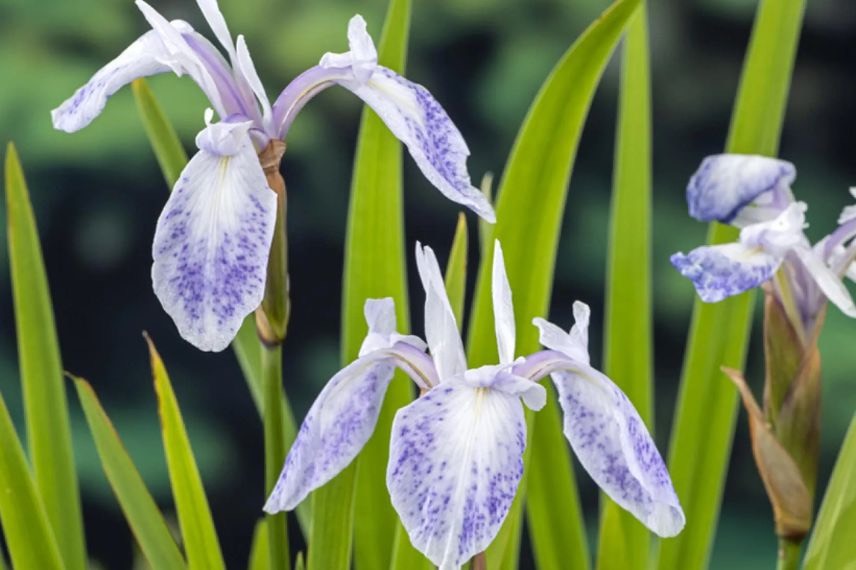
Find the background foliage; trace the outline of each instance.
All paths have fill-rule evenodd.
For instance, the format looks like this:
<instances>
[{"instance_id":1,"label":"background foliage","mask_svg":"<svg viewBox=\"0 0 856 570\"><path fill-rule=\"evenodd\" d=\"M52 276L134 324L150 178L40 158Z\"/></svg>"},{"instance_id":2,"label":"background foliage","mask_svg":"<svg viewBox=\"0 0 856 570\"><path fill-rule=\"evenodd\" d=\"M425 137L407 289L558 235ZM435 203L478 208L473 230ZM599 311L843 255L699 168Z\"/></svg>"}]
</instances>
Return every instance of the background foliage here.
<instances>
[{"instance_id":1,"label":"background foliage","mask_svg":"<svg viewBox=\"0 0 856 570\"><path fill-rule=\"evenodd\" d=\"M65 368L91 380L157 501L170 506L169 480L158 431L157 409L141 329L150 331L167 363L207 489L227 565L244 564L262 498L263 445L259 421L231 351L215 356L198 353L180 340L150 290L150 239L167 190L144 133L129 89L114 97L101 119L73 137L51 130L48 112L144 29L144 21L131 3L108 0L5 0L0 6L0 74L8 86L0 91L0 137L15 140L21 152L39 224ZM701 243L706 227L687 218L683 194L686 180L704 154L721 151L756 3L752 0L668 0L650 5L653 97L653 280L657 435L665 452L693 295L690 285L668 266L668 254ZM500 172L530 100L561 53L608 3L604 0L446 0L414 3L407 76L429 87L459 124L473 152L471 171L476 180L486 171ZM294 126L284 166L288 186L293 308L290 337L285 349L285 385L299 417L339 362L339 299L346 213L360 107L350 94L331 90L312 103ZM795 194L811 203L812 238L824 234L849 198L845 190L856 178L849 141L855 116L847 97L854 87L847 54L853 43L856 13L831 0L816 0L808 4L780 154L799 165ZM572 298L580 298L593 305L593 362L600 363L606 242L615 127L618 68L613 61L598 92L580 146L560 244L553 298L556 319L567 322ZM233 32L245 34L271 95L326 50L343 50L346 21L357 10L367 18L371 33L378 39L387 2L221 0ZM741 417L712 566L769 564L775 549L767 504L749 452L745 422ZM72 403L72 423L90 551L105 567L129 567L133 556L132 540L102 473L81 409ZM856 357L852 349L853 324L831 310L821 344L824 359L823 482L856 403L852 386ZM408 253L417 238L445 255L452 240L458 210L431 189L405 159L404 195ZM22 419L4 233L0 255L0 387L20 432ZM189 149L205 103L191 81L162 76L150 82ZM194 3L188 0L156 2L167 17L180 17L205 30ZM597 492L587 477L578 477L587 523L596 524ZM760 345L750 347L749 379L760 380ZM421 311L412 312L412 329L422 331ZM477 247L470 247L471 267L476 267ZM411 299L422 299L411 278ZM468 290L471 294L476 272L470 271ZM470 244L478 243L472 222Z\"/></svg>"}]
</instances>

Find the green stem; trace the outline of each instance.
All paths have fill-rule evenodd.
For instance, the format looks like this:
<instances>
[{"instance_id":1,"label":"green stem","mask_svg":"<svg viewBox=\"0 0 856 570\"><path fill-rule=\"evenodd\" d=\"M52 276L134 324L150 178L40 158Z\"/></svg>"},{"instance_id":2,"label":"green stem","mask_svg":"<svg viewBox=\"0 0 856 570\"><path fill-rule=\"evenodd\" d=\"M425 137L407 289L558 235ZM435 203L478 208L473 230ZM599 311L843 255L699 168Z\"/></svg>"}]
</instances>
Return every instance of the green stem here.
<instances>
[{"instance_id":1,"label":"green stem","mask_svg":"<svg viewBox=\"0 0 856 570\"><path fill-rule=\"evenodd\" d=\"M797 570L800 558L801 543L785 538L779 538L779 544L777 570Z\"/></svg>"},{"instance_id":2,"label":"green stem","mask_svg":"<svg viewBox=\"0 0 856 570\"><path fill-rule=\"evenodd\" d=\"M266 496L272 491L276 483L285 458L285 445L282 427L283 409L282 365L282 353L281 344L271 347L265 347L262 351L262 372L264 384L264 413L263 420L265 447L265 482ZM268 521L270 568L288 570L290 566L286 513L282 512L275 515L268 515Z\"/></svg>"}]
</instances>

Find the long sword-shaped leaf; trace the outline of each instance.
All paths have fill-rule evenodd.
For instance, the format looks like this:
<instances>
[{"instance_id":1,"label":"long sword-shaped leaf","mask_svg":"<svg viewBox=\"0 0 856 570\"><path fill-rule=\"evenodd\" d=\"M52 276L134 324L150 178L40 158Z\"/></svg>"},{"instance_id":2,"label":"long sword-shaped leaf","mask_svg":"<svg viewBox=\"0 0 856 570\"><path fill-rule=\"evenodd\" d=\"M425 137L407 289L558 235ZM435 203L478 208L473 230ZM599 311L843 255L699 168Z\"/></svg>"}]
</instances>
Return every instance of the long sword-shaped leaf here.
<instances>
[{"instance_id":1,"label":"long sword-shaped leaf","mask_svg":"<svg viewBox=\"0 0 856 570\"><path fill-rule=\"evenodd\" d=\"M83 379L74 378L75 385L106 476L121 507L127 521L144 556L152 568L167 570L180 570L187 567L156 504L123 444L90 385Z\"/></svg>"},{"instance_id":2,"label":"long sword-shaped leaf","mask_svg":"<svg viewBox=\"0 0 856 570\"><path fill-rule=\"evenodd\" d=\"M144 79L138 79L132 82L132 89L139 114L155 155L170 189L174 184L188 160L186 153L173 126L164 113L159 103Z\"/></svg>"},{"instance_id":3,"label":"long sword-shaped leaf","mask_svg":"<svg viewBox=\"0 0 856 570\"><path fill-rule=\"evenodd\" d=\"M805 570L821 570L835 568L856 568L856 548L853 543L853 538L856 534L856 415L854 415L843 443L812 533L805 559Z\"/></svg>"},{"instance_id":4,"label":"long sword-shaped leaf","mask_svg":"<svg viewBox=\"0 0 856 570\"><path fill-rule=\"evenodd\" d=\"M150 338L146 336L148 345L155 390L157 394L163 441L171 487L189 567L193 569L212 569L225 568L218 539L202 482L175 394L163 362Z\"/></svg>"},{"instance_id":5,"label":"long sword-shaped leaf","mask_svg":"<svg viewBox=\"0 0 856 570\"><path fill-rule=\"evenodd\" d=\"M5 167L5 191L6 195L8 244L14 302L21 379L26 417L28 444L35 482L65 564L69 569L82 570L87 567L78 482L74 463L66 393L50 295L36 224L22 168L15 147L10 143L7 148Z\"/></svg>"},{"instance_id":6,"label":"long sword-shaped leaf","mask_svg":"<svg viewBox=\"0 0 856 570\"><path fill-rule=\"evenodd\" d=\"M25 455L4 401L0 394L0 520L2 524L4 538L15 568L28 568L50 570L61 570L65 568L63 564L57 542L49 523L45 509L31 476Z\"/></svg>"},{"instance_id":7,"label":"long sword-shaped leaf","mask_svg":"<svg viewBox=\"0 0 856 570\"><path fill-rule=\"evenodd\" d=\"M628 396L653 434L652 377L653 344L652 337L651 278L651 114L648 42L646 6L643 2L629 23L623 51L611 212L604 336L604 370ZM632 516L602 494L601 524L598 545L597 568L603 570L618 570L638 566L640 561L647 561L651 539L649 531Z\"/></svg>"},{"instance_id":8,"label":"long sword-shaped leaf","mask_svg":"<svg viewBox=\"0 0 856 570\"><path fill-rule=\"evenodd\" d=\"M402 202L402 157L400 144L373 112L366 107L363 112L356 152L347 226L342 299L342 359L345 364L355 358L366 332L363 309L366 298L392 297L395 301L398 329L405 332L409 328ZM349 567L352 528L354 536L354 565L359 570L389 568L397 520L384 484L391 424L395 410L412 400L412 386L399 375L391 384L381 411L374 434L356 462L313 496L313 521L307 564L309 570L335 570ZM379 63L399 72L404 68L410 20L410 0L391 0L379 48ZM353 529L353 509L366 514Z\"/></svg>"},{"instance_id":9,"label":"long sword-shaped leaf","mask_svg":"<svg viewBox=\"0 0 856 570\"><path fill-rule=\"evenodd\" d=\"M736 392L720 371L721 365L742 369L750 329L754 294L747 294L716 304L695 303L670 447L669 466L674 485L687 517L687 526L678 537L663 542L658 566L664 570L705 568L708 561L719 513L723 488L733 437L737 398ZM776 156L806 0L762 0L758 10L743 70L726 147L729 152ZM709 233L709 243L733 242L738 235L736 229L713 223Z\"/></svg>"},{"instance_id":10,"label":"long sword-shaped leaf","mask_svg":"<svg viewBox=\"0 0 856 570\"><path fill-rule=\"evenodd\" d=\"M571 170L582 129L596 86L630 16L639 4L638 0L623 0L615 3L571 46L543 85L522 126L507 165L498 194L497 217L494 236L502 242L509 279L513 290L519 352L524 353L538 349L538 335L530 320L547 312L553 279L558 240ZM561 425L555 400L551 399L547 407L538 413L530 431L531 439L527 489L521 488L504 527L488 552L488 563L493 566L510 553L509 559L513 565L519 542L522 496L527 493L530 528L538 567L553 568L556 549L562 548L561 568L586 567L588 556L582 520L567 447L561 439ZM496 359L490 291L490 264L493 242L487 241L483 252L469 338L470 365L479 365Z\"/></svg>"},{"instance_id":11,"label":"long sword-shaped leaf","mask_svg":"<svg viewBox=\"0 0 856 570\"><path fill-rule=\"evenodd\" d=\"M462 326L466 287L468 246L467 224L465 216L462 212L459 216L445 272L445 285L448 297L459 328Z\"/></svg>"}]
</instances>

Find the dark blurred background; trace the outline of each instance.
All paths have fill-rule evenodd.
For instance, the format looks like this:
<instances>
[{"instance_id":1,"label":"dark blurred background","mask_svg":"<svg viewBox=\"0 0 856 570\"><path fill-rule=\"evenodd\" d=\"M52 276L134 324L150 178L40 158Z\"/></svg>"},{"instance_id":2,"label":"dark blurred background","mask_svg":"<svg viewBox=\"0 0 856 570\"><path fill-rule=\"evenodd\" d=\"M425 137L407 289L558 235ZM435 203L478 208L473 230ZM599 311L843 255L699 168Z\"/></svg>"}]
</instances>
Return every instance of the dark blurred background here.
<instances>
[{"instance_id":1,"label":"dark blurred background","mask_svg":"<svg viewBox=\"0 0 856 570\"><path fill-rule=\"evenodd\" d=\"M159 346L179 396L230 566L243 566L263 498L263 449L261 425L231 351L204 355L182 341L152 293L149 275L154 224L168 193L127 88L112 98L103 115L82 132L69 136L51 129L49 112L147 28L130 0L1 0L0 5L0 139L16 142L27 174L45 250L65 368L91 380L150 487L169 513L171 502L142 330L148 330ZM686 216L684 184L703 156L722 150L756 0L671 0L652 3L650 23L653 73L654 137L654 292L656 319L656 433L662 450L666 449L693 296L692 287L668 265L669 254L701 244L707 228ZM517 129L538 87L566 48L609 2L605 0L415 0L407 76L429 88L455 119L473 151L469 169L476 181L488 170L500 174ZM312 102L296 120L283 168L289 189L289 225L294 312L285 353L285 384L299 417L338 363L342 251L352 160L361 104L344 90L329 90ZM811 0L808 7L780 153L800 168L794 193L809 203L810 236L816 239L830 231L856 177L852 150L856 6L844 0ZM583 137L573 176L557 266L552 314L561 322L568 321L573 298L593 305L593 361L599 363L607 226L616 107L617 61L612 62L598 90ZM316 63L323 51L344 51L346 22L356 11L363 14L377 40L387 2L236 0L220 0L233 34L244 33L271 98L297 73ZM770 510L750 456L745 419L741 413L712 563L713 568L771 567L775 549ZM70 395L90 552L104 568L128 568L134 563L132 540L104 477L75 397ZM822 338L824 396L822 482L827 478L839 443L855 407L856 325L832 308ZM405 178L408 252L416 239L429 243L446 258L458 209L432 189L407 158ZM0 388L22 428L5 231L0 236ZM153 78L150 82L191 152L206 102L191 80L170 75ZM152 4L169 18L183 18L211 37L193 0L159 0ZM588 521L595 530L597 493L587 476L579 478ZM757 389L762 373L757 323L750 354L749 375ZM411 279L413 306L421 306L423 296ZM414 330L421 331L421 311L414 310Z\"/></svg>"}]
</instances>

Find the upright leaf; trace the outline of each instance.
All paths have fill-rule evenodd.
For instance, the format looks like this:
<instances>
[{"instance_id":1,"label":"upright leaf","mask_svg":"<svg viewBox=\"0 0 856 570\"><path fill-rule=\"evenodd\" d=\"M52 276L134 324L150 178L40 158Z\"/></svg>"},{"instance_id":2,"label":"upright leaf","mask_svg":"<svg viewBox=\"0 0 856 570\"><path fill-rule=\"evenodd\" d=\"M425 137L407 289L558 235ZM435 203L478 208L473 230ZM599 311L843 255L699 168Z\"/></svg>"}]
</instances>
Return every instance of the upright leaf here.
<instances>
[{"instance_id":1,"label":"upright leaf","mask_svg":"<svg viewBox=\"0 0 856 570\"><path fill-rule=\"evenodd\" d=\"M623 51L612 195L604 335L604 371L628 396L653 434L652 377L653 355L651 289L651 121L650 82L646 6L643 1L629 23ZM648 558L651 534L639 521L602 494L601 524L598 544L597 567L602 570L629 568Z\"/></svg>"},{"instance_id":2,"label":"upright leaf","mask_svg":"<svg viewBox=\"0 0 856 570\"><path fill-rule=\"evenodd\" d=\"M162 434L171 487L189 567L210 569L225 568L215 528L202 482L186 431L181 413L165 367L151 339L146 335L149 351L154 384L157 395Z\"/></svg>"},{"instance_id":3,"label":"upright leaf","mask_svg":"<svg viewBox=\"0 0 856 570\"><path fill-rule=\"evenodd\" d=\"M663 542L658 566L663 569L703 568L707 565L719 513L723 488L733 437L737 398L736 392L720 371L720 366L742 369L750 329L754 294L746 294L715 304L695 303L670 447L669 467L675 488L686 514L687 526L678 537ZM728 152L776 156L792 72L806 0L762 0L759 6L743 70L726 147ZM733 228L714 223L709 230L709 243L722 243L736 240L737 231Z\"/></svg>"},{"instance_id":4,"label":"upright leaf","mask_svg":"<svg viewBox=\"0 0 856 570\"><path fill-rule=\"evenodd\" d=\"M531 323L532 317L545 315L548 310L560 229L572 166L587 112L605 66L639 0L621 0L616 2L571 46L543 85L519 132L499 188L494 236L502 242L508 275L513 290L519 352L524 353L538 349L538 335ZM568 449L561 434L561 424L555 399L550 397L547 407L536 414L530 429L531 444L526 489L522 485L505 525L488 553L488 564L496 565L505 558L513 566L518 549L522 498L527 493L528 519L538 567L585 568L588 564L587 547ZM470 365L495 362L496 356L490 290L490 270L493 242L487 241L483 252L469 336ZM556 552L563 554L557 562Z\"/></svg>"},{"instance_id":5,"label":"upright leaf","mask_svg":"<svg viewBox=\"0 0 856 570\"><path fill-rule=\"evenodd\" d=\"M36 485L65 564L69 569L82 570L87 567L78 482L73 456L67 401L59 349L45 268L35 220L23 172L14 146L10 143L7 148L5 167L5 183L8 242L21 378L25 409L29 451Z\"/></svg>"},{"instance_id":6,"label":"upright leaf","mask_svg":"<svg viewBox=\"0 0 856 570\"><path fill-rule=\"evenodd\" d=\"M398 331L409 330L402 200L402 157L400 144L371 109L364 108L356 152L347 226L342 297L342 359L346 364L355 358L367 330L363 315L363 306L367 298L391 297L395 300ZM307 565L310 570L335 570L349 567L352 531L354 535L354 565L359 570L389 568L397 520L384 484L390 432L394 411L412 400L411 384L399 374L391 384L381 411L374 434L354 463L326 486L315 493L313 501L313 521ZM410 0L391 0L379 48L379 63L399 72L403 72L410 21ZM353 510L372 515L361 517L359 526L353 527Z\"/></svg>"},{"instance_id":7,"label":"upright leaf","mask_svg":"<svg viewBox=\"0 0 856 570\"><path fill-rule=\"evenodd\" d=\"M0 394L0 491L0 522L2 522L3 536L15 568L30 568L44 570L61 570L65 568L55 536L50 526L44 506L32 479L27 461L4 400Z\"/></svg>"},{"instance_id":8,"label":"upright leaf","mask_svg":"<svg viewBox=\"0 0 856 570\"><path fill-rule=\"evenodd\" d=\"M459 216L447 264L445 275L445 284L449 300L459 328L462 326L466 287L468 246L467 224L465 216L462 212Z\"/></svg>"},{"instance_id":9,"label":"upright leaf","mask_svg":"<svg viewBox=\"0 0 856 570\"><path fill-rule=\"evenodd\" d=\"M248 570L271 570L269 551L267 525L266 519L260 519L257 523L254 531L249 560Z\"/></svg>"},{"instance_id":10,"label":"upright leaf","mask_svg":"<svg viewBox=\"0 0 856 570\"><path fill-rule=\"evenodd\" d=\"M187 567L156 504L123 444L90 385L85 380L75 378L74 383L105 473L127 521L144 556L151 566L159 570L180 570Z\"/></svg>"},{"instance_id":11,"label":"upright leaf","mask_svg":"<svg viewBox=\"0 0 856 570\"><path fill-rule=\"evenodd\" d=\"M164 113L153 93L144 79L137 79L132 82L132 89L139 114L157 160L160 166L168 186L172 188L188 160L186 153L173 126Z\"/></svg>"},{"instance_id":12,"label":"upright leaf","mask_svg":"<svg viewBox=\"0 0 856 570\"><path fill-rule=\"evenodd\" d=\"M856 565L856 548L853 543L853 538L856 534L856 415L853 416L847 433L840 449L839 456L829 482L821 508L817 518L805 556L805 570L820 570L836 568L851 569Z\"/></svg>"}]
</instances>

